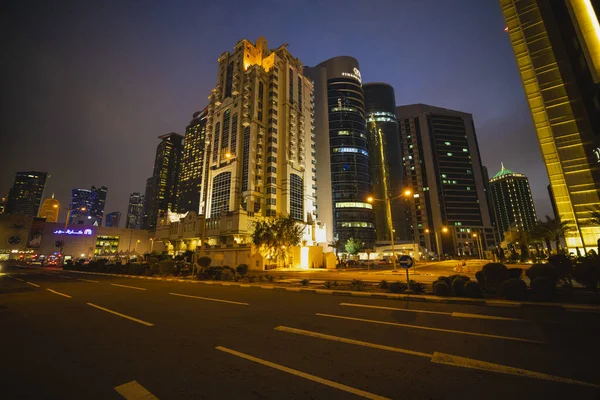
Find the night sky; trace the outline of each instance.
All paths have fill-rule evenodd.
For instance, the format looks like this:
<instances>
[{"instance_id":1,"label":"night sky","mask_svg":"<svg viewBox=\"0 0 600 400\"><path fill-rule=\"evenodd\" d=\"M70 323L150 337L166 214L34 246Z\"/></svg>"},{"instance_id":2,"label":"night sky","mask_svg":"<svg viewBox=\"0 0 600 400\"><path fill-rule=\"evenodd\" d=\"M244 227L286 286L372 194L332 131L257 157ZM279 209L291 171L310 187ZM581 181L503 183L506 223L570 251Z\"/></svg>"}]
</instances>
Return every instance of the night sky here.
<instances>
[{"instance_id":1,"label":"night sky","mask_svg":"<svg viewBox=\"0 0 600 400\"><path fill-rule=\"evenodd\" d=\"M7 193L18 170L48 171L52 176L47 185L47 196L54 192L63 205L69 201L71 189L104 185L109 188L105 212L121 211L125 218L129 192L144 192L146 178L151 176L158 135L173 131L183 133L194 112L203 108L216 81L217 58L243 38L253 41L263 34L273 49L286 42L291 53L309 67L339 54L358 58L364 82L383 81L395 87L397 104L426 103L473 114L483 162L492 177L503 165L529 177L539 218L552 212L546 189L548 180L498 1L494 0L240 1L95 1L5 1L0 2L1 65L1 116L2 148L0 161L0 192Z\"/></svg>"}]
</instances>

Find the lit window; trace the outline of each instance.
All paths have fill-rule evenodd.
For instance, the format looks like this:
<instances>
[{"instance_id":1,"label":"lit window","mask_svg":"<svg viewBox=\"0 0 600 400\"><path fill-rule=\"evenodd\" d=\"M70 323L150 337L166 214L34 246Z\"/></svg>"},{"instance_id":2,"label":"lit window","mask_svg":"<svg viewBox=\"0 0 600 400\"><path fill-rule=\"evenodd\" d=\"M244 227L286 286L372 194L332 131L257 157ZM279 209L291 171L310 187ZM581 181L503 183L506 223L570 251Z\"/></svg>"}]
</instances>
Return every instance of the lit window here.
<instances>
[{"instance_id":1,"label":"lit window","mask_svg":"<svg viewBox=\"0 0 600 400\"><path fill-rule=\"evenodd\" d=\"M461 150L464 152L468 152L468 149L464 148Z\"/></svg>"},{"instance_id":2,"label":"lit window","mask_svg":"<svg viewBox=\"0 0 600 400\"><path fill-rule=\"evenodd\" d=\"M451 145L451 142L445 142L445 145L449 145L447 146Z\"/></svg>"},{"instance_id":3,"label":"lit window","mask_svg":"<svg viewBox=\"0 0 600 400\"><path fill-rule=\"evenodd\" d=\"M336 208L365 208L372 209L372 204L361 202L336 202L335 205Z\"/></svg>"},{"instance_id":4,"label":"lit window","mask_svg":"<svg viewBox=\"0 0 600 400\"><path fill-rule=\"evenodd\" d=\"M447 153L448 156L452 156L454 154L450 152Z\"/></svg>"}]
</instances>

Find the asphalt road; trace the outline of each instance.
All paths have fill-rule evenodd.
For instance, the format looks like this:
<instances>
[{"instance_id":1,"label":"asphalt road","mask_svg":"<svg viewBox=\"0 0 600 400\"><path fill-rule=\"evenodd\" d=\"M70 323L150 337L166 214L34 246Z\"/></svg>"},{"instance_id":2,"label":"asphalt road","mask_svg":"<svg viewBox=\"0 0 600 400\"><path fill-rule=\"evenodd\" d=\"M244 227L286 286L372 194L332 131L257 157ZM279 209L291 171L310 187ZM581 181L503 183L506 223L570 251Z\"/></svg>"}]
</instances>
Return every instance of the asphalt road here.
<instances>
[{"instance_id":1,"label":"asphalt road","mask_svg":"<svg viewBox=\"0 0 600 400\"><path fill-rule=\"evenodd\" d=\"M237 287L146 280L41 270L18 270L0 274L0 342L1 346L0 397L4 399L173 399L194 398L217 399L351 399L355 398L432 399L600 399L599 355L600 314L545 308L510 308L394 301Z\"/></svg>"}]
</instances>

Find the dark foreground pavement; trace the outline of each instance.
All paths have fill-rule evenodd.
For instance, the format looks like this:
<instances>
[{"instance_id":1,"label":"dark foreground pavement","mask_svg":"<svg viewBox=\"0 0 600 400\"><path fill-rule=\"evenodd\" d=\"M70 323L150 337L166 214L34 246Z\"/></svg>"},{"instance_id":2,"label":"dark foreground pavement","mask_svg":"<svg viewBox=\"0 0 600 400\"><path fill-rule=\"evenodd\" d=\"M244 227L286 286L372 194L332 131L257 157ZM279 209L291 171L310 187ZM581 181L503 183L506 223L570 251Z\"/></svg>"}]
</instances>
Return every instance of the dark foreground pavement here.
<instances>
[{"instance_id":1,"label":"dark foreground pavement","mask_svg":"<svg viewBox=\"0 0 600 400\"><path fill-rule=\"evenodd\" d=\"M8 272L0 275L0 398L13 399L170 399L193 398L220 399L347 399L355 398L434 399L600 399L600 375L598 371L600 314L531 307L508 308L366 299L259 289L144 280L40 270Z\"/></svg>"}]
</instances>

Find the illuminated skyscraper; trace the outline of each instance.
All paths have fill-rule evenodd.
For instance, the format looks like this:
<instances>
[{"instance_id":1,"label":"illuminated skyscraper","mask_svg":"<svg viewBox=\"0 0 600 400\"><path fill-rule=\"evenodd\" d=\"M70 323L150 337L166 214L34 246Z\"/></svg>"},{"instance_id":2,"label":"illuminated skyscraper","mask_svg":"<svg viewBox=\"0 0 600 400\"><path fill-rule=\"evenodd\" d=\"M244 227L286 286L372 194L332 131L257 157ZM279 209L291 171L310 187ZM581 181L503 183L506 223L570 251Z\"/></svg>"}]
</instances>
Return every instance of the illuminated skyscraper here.
<instances>
[{"instance_id":1,"label":"illuminated skyscraper","mask_svg":"<svg viewBox=\"0 0 600 400\"><path fill-rule=\"evenodd\" d=\"M131 229L143 229L144 223L144 210L145 202L144 195L140 195L138 192L130 193L126 222L126 228Z\"/></svg>"},{"instance_id":2,"label":"illuminated skyscraper","mask_svg":"<svg viewBox=\"0 0 600 400\"><path fill-rule=\"evenodd\" d=\"M13 186L10 190L6 204L6 208L5 213L10 214L14 214L37 217L45 186L48 175L46 172L30 171L16 172Z\"/></svg>"},{"instance_id":3,"label":"illuminated skyscraper","mask_svg":"<svg viewBox=\"0 0 600 400\"><path fill-rule=\"evenodd\" d=\"M71 199L69 210L70 210L70 223L75 224L102 226L102 222L104 217L104 210L107 194L107 188L104 186L98 187L92 186L91 189L73 189Z\"/></svg>"},{"instance_id":4,"label":"illuminated skyscraper","mask_svg":"<svg viewBox=\"0 0 600 400\"><path fill-rule=\"evenodd\" d=\"M507 169L502 165L501 169L489 182L493 206L501 235L512 227L524 231L529 231L536 225L537 218L533 201L528 180L525 175L513 172Z\"/></svg>"},{"instance_id":5,"label":"illuminated skyscraper","mask_svg":"<svg viewBox=\"0 0 600 400\"><path fill-rule=\"evenodd\" d=\"M46 222L58 222L58 217L60 209L60 205L59 200L55 199L54 194L49 198L47 198L43 201L39 211L38 217L46 219Z\"/></svg>"},{"instance_id":6,"label":"illuminated skyscraper","mask_svg":"<svg viewBox=\"0 0 600 400\"><path fill-rule=\"evenodd\" d=\"M216 87L209 97L206 120L207 144L203 176L207 176L207 204L200 204L201 213L205 212L211 220L208 226L216 226L220 223L222 234L229 243L233 243L233 236L250 233L253 218L260 216L290 216L299 221L314 221L316 187L313 134L312 83L304 77L302 63L288 51L285 44L271 51L266 40L263 36L254 43L244 39L239 41L232 52L225 52L220 56Z\"/></svg>"},{"instance_id":7,"label":"illuminated skyscraper","mask_svg":"<svg viewBox=\"0 0 600 400\"><path fill-rule=\"evenodd\" d=\"M546 167L559 218L569 223L573 229L566 235L567 246L572 249L576 247L595 248L600 232L600 227L589 225L590 211L600 204L600 61L600 30L598 18L599 2L592 0L501 0L500 2L524 87Z\"/></svg>"},{"instance_id":8,"label":"illuminated skyscraper","mask_svg":"<svg viewBox=\"0 0 600 400\"><path fill-rule=\"evenodd\" d=\"M365 106L361 76L357 60L347 56L340 56L325 61L314 67L305 68L305 75L314 81L315 91L316 162L313 167L319 183L316 200L319 220L325 223L327 241L339 240L343 244L351 237L360 240L367 247L372 247L376 239L373 205L367 202L367 198L372 195L372 188L369 172L369 152L365 124Z\"/></svg>"},{"instance_id":9,"label":"illuminated skyscraper","mask_svg":"<svg viewBox=\"0 0 600 400\"><path fill-rule=\"evenodd\" d=\"M183 148L181 167L181 171L179 175L178 199L178 213L184 213L190 211L199 212L203 168L206 139L206 125L207 107L204 110L194 113L192 120L186 129Z\"/></svg>"},{"instance_id":10,"label":"illuminated skyscraper","mask_svg":"<svg viewBox=\"0 0 600 400\"><path fill-rule=\"evenodd\" d=\"M118 228L120 223L121 213L121 212L116 211L110 213L106 215L106 219L105 226L107 227L111 227Z\"/></svg>"},{"instance_id":11,"label":"illuminated skyscraper","mask_svg":"<svg viewBox=\"0 0 600 400\"><path fill-rule=\"evenodd\" d=\"M183 136L173 132L157 137L162 140L157 147L152 180L152 196L148 211L147 229L155 229L158 216L165 213L169 210L173 211L177 211L177 194L183 144Z\"/></svg>"}]
</instances>

